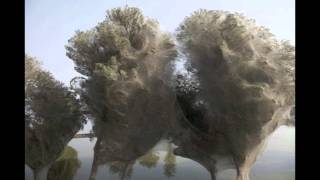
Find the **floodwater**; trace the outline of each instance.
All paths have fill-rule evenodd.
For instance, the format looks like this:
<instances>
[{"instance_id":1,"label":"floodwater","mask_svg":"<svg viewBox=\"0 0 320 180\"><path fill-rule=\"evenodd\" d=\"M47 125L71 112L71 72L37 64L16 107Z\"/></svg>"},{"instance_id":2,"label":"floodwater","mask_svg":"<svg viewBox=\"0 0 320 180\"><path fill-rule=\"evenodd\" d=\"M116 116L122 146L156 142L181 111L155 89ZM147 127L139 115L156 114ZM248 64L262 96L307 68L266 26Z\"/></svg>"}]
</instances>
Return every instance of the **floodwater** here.
<instances>
[{"instance_id":1,"label":"floodwater","mask_svg":"<svg viewBox=\"0 0 320 180\"><path fill-rule=\"evenodd\" d=\"M172 151L176 146L167 140L161 140L149 151L132 162L127 173L121 173L121 164L109 163L105 160L99 163L95 166L92 165L94 156L94 147L97 140L96 138L91 139L87 138L81 138L77 139L73 139L68 143L67 147L76 151L76 163L67 163L63 164L55 170L56 174L63 173L68 175L60 176L52 179L60 180L64 179L83 180L89 180L90 174L93 168L97 167L95 177L90 179L103 180L116 180L121 179L144 180L160 180L164 179L177 180L211 180L210 173L200 164L193 160L179 156L174 155ZM270 136L266 149L257 160L251 169L250 178L252 180L295 180L295 128L282 126ZM236 176L236 169L225 169L217 172L216 177L219 180L233 180ZM33 180L33 173L29 167L25 164L25 180Z\"/></svg>"}]
</instances>

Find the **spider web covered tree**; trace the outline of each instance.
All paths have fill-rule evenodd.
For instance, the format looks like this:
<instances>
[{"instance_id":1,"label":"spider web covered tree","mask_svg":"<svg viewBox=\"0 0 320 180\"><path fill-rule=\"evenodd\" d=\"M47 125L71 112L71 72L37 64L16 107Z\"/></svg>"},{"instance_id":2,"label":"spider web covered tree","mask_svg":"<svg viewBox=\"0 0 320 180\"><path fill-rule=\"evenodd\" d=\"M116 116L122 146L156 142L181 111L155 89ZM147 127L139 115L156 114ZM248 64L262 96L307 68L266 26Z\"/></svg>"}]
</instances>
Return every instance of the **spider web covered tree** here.
<instances>
[{"instance_id":1,"label":"spider web covered tree","mask_svg":"<svg viewBox=\"0 0 320 180\"><path fill-rule=\"evenodd\" d=\"M54 79L50 73L41 69L40 64L38 61L31 57L26 55L25 58L25 162L33 169L36 179L40 179L45 178L49 167L61 153L66 145L72 138L77 131L82 127L85 120L80 110L80 106L75 96L60 82Z\"/></svg>"}]
</instances>

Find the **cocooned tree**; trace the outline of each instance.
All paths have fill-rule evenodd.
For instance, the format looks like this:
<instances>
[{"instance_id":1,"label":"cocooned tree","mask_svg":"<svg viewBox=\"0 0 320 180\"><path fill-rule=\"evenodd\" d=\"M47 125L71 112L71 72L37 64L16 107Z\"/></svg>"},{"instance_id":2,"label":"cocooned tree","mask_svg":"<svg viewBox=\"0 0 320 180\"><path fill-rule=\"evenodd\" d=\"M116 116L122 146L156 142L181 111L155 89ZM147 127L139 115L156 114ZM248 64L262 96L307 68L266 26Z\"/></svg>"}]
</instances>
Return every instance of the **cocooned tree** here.
<instances>
[{"instance_id":1,"label":"cocooned tree","mask_svg":"<svg viewBox=\"0 0 320 180\"><path fill-rule=\"evenodd\" d=\"M70 39L66 47L67 51L67 55L76 65L75 69L85 77L81 82L81 96L94 116L94 119L98 121L111 121L128 123L124 117L128 117L128 109L131 96L133 101L138 100L139 93L149 93L144 98L149 98L157 94L157 96L168 97L160 90L166 85L169 74L171 70L170 62L176 57L176 50L169 34L161 31L156 21L143 16L139 9L128 7L123 8L117 8L107 11L107 15L105 20L92 29L87 31L77 31L75 35ZM133 94L136 94L136 98Z\"/></svg>"},{"instance_id":2,"label":"cocooned tree","mask_svg":"<svg viewBox=\"0 0 320 180\"><path fill-rule=\"evenodd\" d=\"M169 82L172 69L172 63L176 56L176 50L173 41L168 33L161 31L157 22L149 18L143 16L138 8L127 7L108 10L105 20L92 29L87 31L77 31L75 35L70 39L66 47L67 51L67 55L75 64L75 70L84 76L79 83L78 91L82 100L87 106L93 120L93 131L97 137L97 141L95 147L95 158L92 166L91 179L95 178L97 164L120 162L124 164L129 164L147 152L158 142L175 119L175 96L173 90L170 86ZM126 178L125 173L121 177Z\"/></svg>"},{"instance_id":3,"label":"cocooned tree","mask_svg":"<svg viewBox=\"0 0 320 180\"><path fill-rule=\"evenodd\" d=\"M50 166L59 156L68 142L72 139L74 135L83 125L86 122L80 110L80 106L75 96L60 82L54 79L50 73L42 69L39 62L26 54L25 59L25 162L34 172L34 176L36 180L47 179L47 173Z\"/></svg>"},{"instance_id":4,"label":"cocooned tree","mask_svg":"<svg viewBox=\"0 0 320 180\"><path fill-rule=\"evenodd\" d=\"M286 41L277 41L267 28L255 25L254 20L247 18L240 14L221 11L202 10L195 12L184 20L177 30L177 39L188 64L195 71L194 75L198 81L199 85L196 89L200 89L199 93L187 93L191 98L183 98L183 90L179 102L189 122L198 122L199 116L202 121L198 127L202 127L201 123L206 125L205 131L207 138L204 143L201 139L203 146L191 147L192 144L199 144L199 140L188 139L185 147L175 152L187 155L188 149L200 149L206 149L207 156L227 154L232 158L238 173L237 179L249 179L249 171L257 156L263 148L266 139L279 125L294 125L294 119L290 114L295 102L294 80L295 48ZM213 163L206 163L206 167L210 166L213 177L215 169ZM190 86L180 86L182 90Z\"/></svg>"}]
</instances>

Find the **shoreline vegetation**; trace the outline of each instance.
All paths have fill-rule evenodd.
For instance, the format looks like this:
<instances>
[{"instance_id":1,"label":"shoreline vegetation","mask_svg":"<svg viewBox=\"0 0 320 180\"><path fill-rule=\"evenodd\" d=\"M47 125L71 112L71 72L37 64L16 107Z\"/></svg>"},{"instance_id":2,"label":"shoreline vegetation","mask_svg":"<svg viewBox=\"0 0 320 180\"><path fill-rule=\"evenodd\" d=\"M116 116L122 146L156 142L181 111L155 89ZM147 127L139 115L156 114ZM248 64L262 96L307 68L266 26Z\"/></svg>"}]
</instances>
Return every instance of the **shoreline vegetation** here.
<instances>
[{"instance_id":1,"label":"shoreline vegetation","mask_svg":"<svg viewBox=\"0 0 320 180\"><path fill-rule=\"evenodd\" d=\"M80 134L75 134L75 137L74 135L73 139L80 138L92 138L97 137L92 133L82 133Z\"/></svg>"}]
</instances>

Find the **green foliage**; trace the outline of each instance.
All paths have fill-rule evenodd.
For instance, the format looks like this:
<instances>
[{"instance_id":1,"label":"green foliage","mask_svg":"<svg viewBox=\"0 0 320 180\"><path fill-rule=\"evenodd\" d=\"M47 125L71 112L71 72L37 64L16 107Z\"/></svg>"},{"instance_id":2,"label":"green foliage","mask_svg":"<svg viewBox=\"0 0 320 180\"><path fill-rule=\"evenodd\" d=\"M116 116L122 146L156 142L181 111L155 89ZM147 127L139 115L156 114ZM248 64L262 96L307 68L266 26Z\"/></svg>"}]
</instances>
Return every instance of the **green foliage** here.
<instances>
[{"instance_id":1,"label":"green foliage","mask_svg":"<svg viewBox=\"0 0 320 180\"><path fill-rule=\"evenodd\" d=\"M127 162L114 161L116 162L112 162L109 167L110 172L114 174L118 174L121 179L130 179L130 178L132 175L133 169L132 164L131 164Z\"/></svg>"},{"instance_id":2,"label":"green foliage","mask_svg":"<svg viewBox=\"0 0 320 180\"><path fill-rule=\"evenodd\" d=\"M67 146L64 150L61 155L51 167L48 172L48 180L72 180L74 175L75 175L76 171L80 168L81 164L81 163L78 158L78 154L76 150L69 146Z\"/></svg>"},{"instance_id":3,"label":"green foliage","mask_svg":"<svg viewBox=\"0 0 320 180\"><path fill-rule=\"evenodd\" d=\"M175 175L176 169L176 157L173 152L172 144L169 144L169 147L166 155L164 160L165 164L164 165L164 174L168 177L173 177Z\"/></svg>"},{"instance_id":4,"label":"green foliage","mask_svg":"<svg viewBox=\"0 0 320 180\"><path fill-rule=\"evenodd\" d=\"M77 151L73 148L70 146L66 146L65 148L58 159L55 161L58 161L68 159L77 159L78 155Z\"/></svg>"},{"instance_id":5,"label":"green foliage","mask_svg":"<svg viewBox=\"0 0 320 180\"><path fill-rule=\"evenodd\" d=\"M160 158L158 155L152 152L150 152L140 158L139 161L140 164L145 167L150 168L156 167L157 163Z\"/></svg>"}]
</instances>

